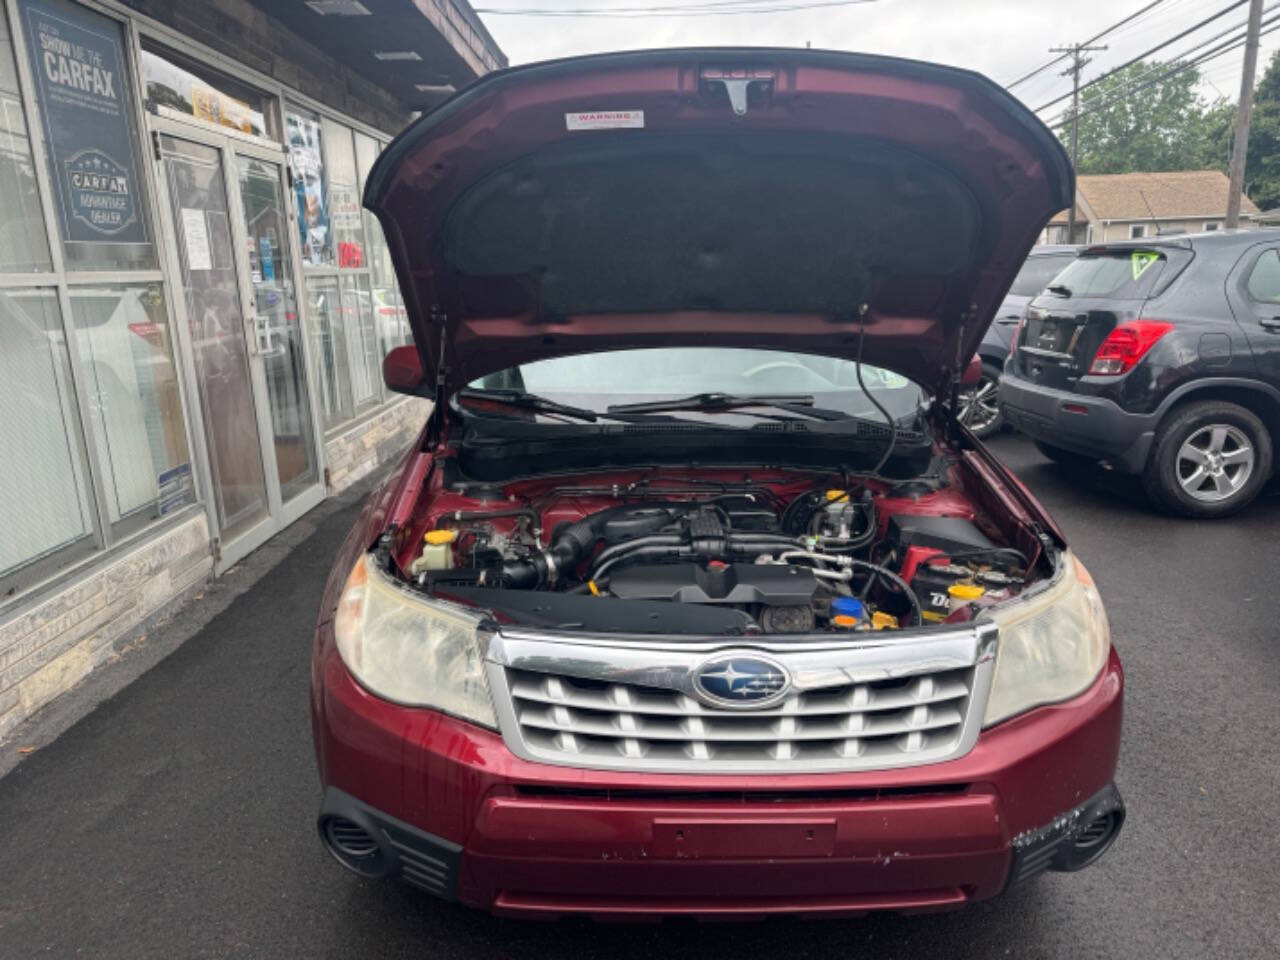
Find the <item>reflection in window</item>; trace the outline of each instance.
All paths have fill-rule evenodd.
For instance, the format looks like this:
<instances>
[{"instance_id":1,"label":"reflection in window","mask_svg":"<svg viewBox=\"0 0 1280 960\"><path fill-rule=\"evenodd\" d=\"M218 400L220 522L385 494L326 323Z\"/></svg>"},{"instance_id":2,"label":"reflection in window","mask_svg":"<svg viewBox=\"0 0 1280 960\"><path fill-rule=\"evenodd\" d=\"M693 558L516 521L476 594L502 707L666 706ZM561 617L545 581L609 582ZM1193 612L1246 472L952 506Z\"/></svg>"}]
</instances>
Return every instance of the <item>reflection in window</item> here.
<instances>
[{"instance_id":1,"label":"reflection in window","mask_svg":"<svg viewBox=\"0 0 1280 960\"><path fill-rule=\"evenodd\" d=\"M1251 271L1247 285L1250 295L1256 300L1271 303L1280 303L1280 254L1274 248L1262 254Z\"/></svg>"},{"instance_id":2,"label":"reflection in window","mask_svg":"<svg viewBox=\"0 0 1280 960\"><path fill-rule=\"evenodd\" d=\"M0 431L0 530L0 576L90 536L92 529L87 476L84 470L69 367L55 292L48 290L11 290L0 294Z\"/></svg>"},{"instance_id":3,"label":"reflection in window","mask_svg":"<svg viewBox=\"0 0 1280 960\"><path fill-rule=\"evenodd\" d=\"M361 275L342 275L341 280L344 336L350 362L353 400L357 408L378 400L381 355L378 350L372 299L368 277Z\"/></svg>"},{"instance_id":4,"label":"reflection in window","mask_svg":"<svg viewBox=\"0 0 1280 960\"><path fill-rule=\"evenodd\" d=\"M325 169L320 119L314 114L301 112L291 108L286 114L286 137L297 205L301 252L304 263L316 266L332 266L334 262L325 181Z\"/></svg>"},{"instance_id":5,"label":"reflection in window","mask_svg":"<svg viewBox=\"0 0 1280 960\"><path fill-rule=\"evenodd\" d=\"M362 276L353 275L341 277L341 288L337 278L307 278L306 287L312 323L313 358L316 369L314 380L326 427L331 427L349 419L378 399L380 359L377 350L368 279Z\"/></svg>"},{"instance_id":6,"label":"reflection in window","mask_svg":"<svg viewBox=\"0 0 1280 960\"><path fill-rule=\"evenodd\" d=\"M92 431L102 466L109 518L113 524L126 518L141 522L166 514L195 499L178 387L173 361L172 333L158 284L93 288L72 288L72 309L84 377Z\"/></svg>"},{"instance_id":7,"label":"reflection in window","mask_svg":"<svg viewBox=\"0 0 1280 960\"><path fill-rule=\"evenodd\" d=\"M21 102L11 42L4 17L0 16L0 271L22 272L51 270L51 263L28 135Z\"/></svg>"},{"instance_id":8,"label":"reflection in window","mask_svg":"<svg viewBox=\"0 0 1280 960\"><path fill-rule=\"evenodd\" d=\"M344 342L341 333L341 308L336 278L311 277L305 283L310 313L313 342L312 356L316 368L313 384L319 399L325 426L330 427L350 417L352 413L349 370Z\"/></svg>"},{"instance_id":9,"label":"reflection in window","mask_svg":"<svg viewBox=\"0 0 1280 960\"><path fill-rule=\"evenodd\" d=\"M271 122L268 97L258 91L186 58L175 52L153 48L148 44L142 52L142 66L148 105L153 108L166 108L211 123L261 137L275 136L274 126Z\"/></svg>"},{"instance_id":10,"label":"reflection in window","mask_svg":"<svg viewBox=\"0 0 1280 960\"><path fill-rule=\"evenodd\" d=\"M372 213L366 210L364 214L365 231L379 346L379 355L383 356L394 347L410 343L412 339L405 309L380 223ZM355 136L356 152L362 187L380 150L378 143L372 138L357 132Z\"/></svg>"}]
</instances>

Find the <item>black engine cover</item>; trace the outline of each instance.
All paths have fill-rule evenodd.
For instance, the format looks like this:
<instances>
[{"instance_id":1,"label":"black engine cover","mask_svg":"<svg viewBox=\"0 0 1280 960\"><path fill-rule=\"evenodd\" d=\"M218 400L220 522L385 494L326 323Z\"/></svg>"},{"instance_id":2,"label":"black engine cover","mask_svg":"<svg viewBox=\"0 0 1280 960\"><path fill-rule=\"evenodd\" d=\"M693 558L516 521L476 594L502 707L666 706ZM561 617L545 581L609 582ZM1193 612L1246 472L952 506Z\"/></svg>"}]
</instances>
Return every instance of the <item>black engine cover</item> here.
<instances>
[{"instance_id":1,"label":"black engine cover","mask_svg":"<svg viewBox=\"0 0 1280 960\"><path fill-rule=\"evenodd\" d=\"M732 604L804 605L810 603L817 587L817 580L810 568L775 564L727 564L713 563L705 567L695 563L634 565L617 571L610 576L608 589L613 596L625 599L663 600L699 604Z\"/></svg>"}]
</instances>

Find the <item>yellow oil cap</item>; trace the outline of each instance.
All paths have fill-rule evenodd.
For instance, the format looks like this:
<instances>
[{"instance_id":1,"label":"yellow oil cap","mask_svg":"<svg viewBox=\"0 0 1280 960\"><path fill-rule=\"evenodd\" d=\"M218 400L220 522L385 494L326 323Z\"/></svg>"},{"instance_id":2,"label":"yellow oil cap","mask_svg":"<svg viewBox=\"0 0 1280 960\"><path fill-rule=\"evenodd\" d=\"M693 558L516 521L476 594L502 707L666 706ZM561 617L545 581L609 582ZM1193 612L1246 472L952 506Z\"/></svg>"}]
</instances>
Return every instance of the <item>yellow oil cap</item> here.
<instances>
[{"instance_id":1,"label":"yellow oil cap","mask_svg":"<svg viewBox=\"0 0 1280 960\"><path fill-rule=\"evenodd\" d=\"M456 535L456 531L449 529L439 529L426 532L424 536L424 540L427 544L434 545L448 544L454 542Z\"/></svg>"},{"instance_id":2,"label":"yellow oil cap","mask_svg":"<svg viewBox=\"0 0 1280 960\"><path fill-rule=\"evenodd\" d=\"M975 584L957 583L949 586L948 591L949 595L957 600L969 601L976 600L985 594L985 588Z\"/></svg>"},{"instance_id":3,"label":"yellow oil cap","mask_svg":"<svg viewBox=\"0 0 1280 960\"><path fill-rule=\"evenodd\" d=\"M825 492L825 497L828 502L834 502L848 499L848 494L846 491L837 489L830 489Z\"/></svg>"},{"instance_id":4,"label":"yellow oil cap","mask_svg":"<svg viewBox=\"0 0 1280 960\"><path fill-rule=\"evenodd\" d=\"M838 614L832 617L831 621L833 625L843 628L855 628L858 624L858 618L845 614Z\"/></svg>"},{"instance_id":5,"label":"yellow oil cap","mask_svg":"<svg viewBox=\"0 0 1280 960\"><path fill-rule=\"evenodd\" d=\"M875 611L872 615L872 627L877 630L889 628L897 628L899 624L897 617L882 611Z\"/></svg>"}]
</instances>

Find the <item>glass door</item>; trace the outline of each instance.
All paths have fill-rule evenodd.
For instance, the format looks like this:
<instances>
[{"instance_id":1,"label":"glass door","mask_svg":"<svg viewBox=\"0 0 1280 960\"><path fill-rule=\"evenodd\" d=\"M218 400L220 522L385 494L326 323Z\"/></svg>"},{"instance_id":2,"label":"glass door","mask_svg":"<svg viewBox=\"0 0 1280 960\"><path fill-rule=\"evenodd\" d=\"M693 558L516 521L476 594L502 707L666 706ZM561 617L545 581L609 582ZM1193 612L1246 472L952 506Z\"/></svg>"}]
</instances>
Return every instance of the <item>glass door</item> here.
<instances>
[{"instance_id":1,"label":"glass door","mask_svg":"<svg viewBox=\"0 0 1280 960\"><path fill-rule=\"evenodd\" d=\"M227 567L324 498L316 429L307 386L303 340L297 306L292 216L283 179L282 152L200 130L189 130L179 121L152 119L168 193L173 237L183 277L189 362L200 400L200 418L205 439L207 481L219 543L219 568Z\"/></svg>"},{"instance_id":2,"label":"glass door","mask_svg":"<svg viewBox=\"0 0 1280 960\"><path fill-rule=\"evenodd\" d=\"M236 155L243 225L249 298L264 371L267 410L282 502L288 503L317 485L319 481L311 406L308 393L290 245L291 229L284 199L281 164L250 156Z\"/></svg>"},{"instance_id":3,"label":"glass door","mask_svg":"<svg viewBox=\"0 0 1280 960\"><path fill-rule=\"evenodd\" d=\"M187 328L201 408L213 500L222 552L269 518L271 510L253 383L253 366L232 236L223 150L162 132L159 142L171 204L172 221L183 277ZM270 530L253 539L266 539Z\"/></svg>"}]
</instances>

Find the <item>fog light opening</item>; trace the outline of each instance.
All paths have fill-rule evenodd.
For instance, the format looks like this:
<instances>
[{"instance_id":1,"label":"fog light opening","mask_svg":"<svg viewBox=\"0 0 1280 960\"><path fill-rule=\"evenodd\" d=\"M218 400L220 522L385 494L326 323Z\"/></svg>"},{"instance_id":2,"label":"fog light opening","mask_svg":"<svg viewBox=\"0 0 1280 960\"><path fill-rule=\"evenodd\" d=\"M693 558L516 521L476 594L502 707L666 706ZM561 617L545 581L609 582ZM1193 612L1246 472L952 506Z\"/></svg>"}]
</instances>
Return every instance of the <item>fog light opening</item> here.
<instances>
[{"instance_id":1,"label":"fog light opening","mask_svg":"<svg viewBox=\"0 0 1280 960\"><path fill-rule=\"evenodd\" d=\"M352 820L338 816L324 817L319 825L322 840L326 848L340 864L359 875L371 877L380 876L386 872L386 859L377 840L369 830Z\"/></svg>"},{"instance_id":2,"label":"fog light opening","mask_svg":"<svg viewBox=\"0 0 1280 960\"><path fill-rule=\"evenodd\" d=\"M1124 817L1123 810L1111 810L1097 816L1083 827L1066 843L1061 846L1051 868L1061 871L1076 871L1090 865L1107 851L1119 833Z\"/></svg>"}]
</instances>

